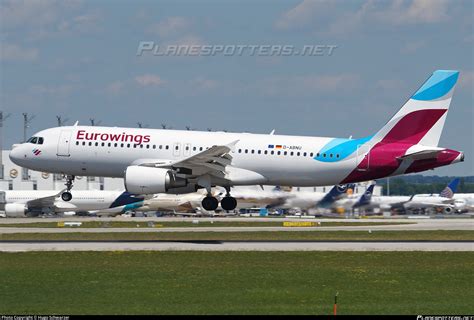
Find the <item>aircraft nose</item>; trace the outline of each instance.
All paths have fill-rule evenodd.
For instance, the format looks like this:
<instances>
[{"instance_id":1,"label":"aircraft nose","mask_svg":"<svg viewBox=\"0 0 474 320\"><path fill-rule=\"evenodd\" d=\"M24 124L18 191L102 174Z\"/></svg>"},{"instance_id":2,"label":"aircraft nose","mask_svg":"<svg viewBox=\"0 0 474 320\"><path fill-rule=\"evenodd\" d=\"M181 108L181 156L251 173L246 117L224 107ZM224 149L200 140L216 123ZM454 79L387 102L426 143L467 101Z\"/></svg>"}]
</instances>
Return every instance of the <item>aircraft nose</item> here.
<instances>
[{"instance_id":1,"label":"aircraft nose","mask_svg":"<svg viewBox=\"0 0 474 320\"><path fill-rule=\"evenodd\" d=\"M26 155L23 151L21 147L20 148L21 145L16 144L12 146L12 150L10 151L9 156L10 160L14 163L21 166L22 159L23 160L26 156Z\"/></svg>"}]
</instances>

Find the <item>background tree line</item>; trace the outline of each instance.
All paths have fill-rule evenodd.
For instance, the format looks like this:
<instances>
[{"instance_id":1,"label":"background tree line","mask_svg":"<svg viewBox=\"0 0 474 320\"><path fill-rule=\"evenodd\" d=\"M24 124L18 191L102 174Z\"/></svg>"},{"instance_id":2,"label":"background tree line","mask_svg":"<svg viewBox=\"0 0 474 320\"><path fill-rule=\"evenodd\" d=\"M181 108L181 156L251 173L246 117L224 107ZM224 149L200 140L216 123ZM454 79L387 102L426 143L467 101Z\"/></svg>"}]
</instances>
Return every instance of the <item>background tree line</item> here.
<instances>
[{"instance_id":1,"label":"background tree line","mask_svg":"<svg viewBox=\"0 0 474 320\"><path fill-rule=\"evenodd\" d=\"M389 178L390 186L390 195L409 195L422 193L426 194L439 194L446 186L450 182L457 177L451 176L434 176L412 175ZM474 176L467 176L465 177L460 177L460 181L456 193L474 193ZM387 195L388 188L387 187L387 179L383 179L381 180L377 180L377 184L383 186L383 195Z\"/></svg>"}]
</instances>

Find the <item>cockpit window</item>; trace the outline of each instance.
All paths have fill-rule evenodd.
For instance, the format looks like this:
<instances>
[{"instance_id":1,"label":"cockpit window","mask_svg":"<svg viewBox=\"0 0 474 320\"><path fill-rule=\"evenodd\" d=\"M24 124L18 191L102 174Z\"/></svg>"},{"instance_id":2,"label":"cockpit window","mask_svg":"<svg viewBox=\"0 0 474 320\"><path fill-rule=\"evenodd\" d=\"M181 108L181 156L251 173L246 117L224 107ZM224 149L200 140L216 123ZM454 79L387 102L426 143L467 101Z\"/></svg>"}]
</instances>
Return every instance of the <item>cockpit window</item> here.
<instances>
[{"instance_id":1,"label":"cockpit window","mask_svg":"<svg viewBox=\"0 0 474 320\"><path fill-rule=\"evenodd\" d=\"M34 144L38 143L37 142L37 137L31 137L27 142Z\"/></svg>"},{"instance_id":2,"label":"cockpit window","mask_svg":"<svg viewBox=\"0 0 474 320\"><path fill-rule=\"evenodd\" d=\"M43 137L32 137L27 140L27 143L38 144L43 144L44 140Z\"/></svg>"}]
</instances>

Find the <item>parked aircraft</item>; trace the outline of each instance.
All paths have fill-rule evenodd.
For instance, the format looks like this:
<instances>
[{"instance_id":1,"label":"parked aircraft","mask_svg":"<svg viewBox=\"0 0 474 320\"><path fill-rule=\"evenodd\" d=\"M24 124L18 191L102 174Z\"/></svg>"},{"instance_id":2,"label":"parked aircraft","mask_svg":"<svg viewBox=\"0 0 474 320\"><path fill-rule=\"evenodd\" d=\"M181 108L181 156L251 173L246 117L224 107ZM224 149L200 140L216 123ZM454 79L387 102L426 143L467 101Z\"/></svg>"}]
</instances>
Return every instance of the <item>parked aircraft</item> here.
<instances>
[{"instance_id":1,"label":"parked aircraft","mask_svg":"<svg viewBox=\"0 0 474 320\"><path fill-rule=\"evenodd\" d=\"M7 217L22 217L37 216L43 214L59 214L72 215L72 213L96 213L104 210L108 212L120 213L129 210L139 203L143 202L143 196L138 196L132 195L127 192L119 191L79 190L75 191L75 197L70 201L65 201L60 198L64 190L59 191L57 190L41 191L37 190L24 190L18 191L8 190L6 191L0 191L0 211L4 211Z\"/></svg>"},{"instance_id":2,"label":"parked aircraft","mask_svg":"<svg viewBox=\"0 0 474 320\"><path fill-rule=\"evenodd\" d=\"M321 186L353 183L426 170L448 165L464 160L464 154L459 151L438 147L439 142L459 72L450 70L436 70L387 123L375 134L359 139L350 139L238 133L165 130L74 125L47 129L37 133L26 142L15 146L10 154L11 160L18 165L35 170L67 175L66 191L61 194L63 201L70 201L72 197L71 190L76 175L93 176L124 177L126 191L136 194L172 193L176 194L193 192L200 188L206 189L207 195L202 201L202 207L207 210L216 210L220 201L210 193L213 186L220 186L226 188L226 194L220 202L223 210L233 210L237 205L237 201L230 193L230 187L241 185L263 185Z\"/></svg>"}]
</instances>

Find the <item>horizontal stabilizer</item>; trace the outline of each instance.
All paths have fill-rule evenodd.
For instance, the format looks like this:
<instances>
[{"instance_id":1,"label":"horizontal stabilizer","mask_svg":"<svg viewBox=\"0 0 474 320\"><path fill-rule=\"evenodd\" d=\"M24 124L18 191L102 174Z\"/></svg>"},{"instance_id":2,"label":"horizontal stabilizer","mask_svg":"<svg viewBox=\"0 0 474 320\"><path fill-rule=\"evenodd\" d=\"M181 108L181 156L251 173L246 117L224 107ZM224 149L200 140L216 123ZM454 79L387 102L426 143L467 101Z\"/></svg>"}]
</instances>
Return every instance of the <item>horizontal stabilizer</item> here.
<instances>
[{"instance_id":1,"label":"horizontal stabilizer","mask_svg":"<svg viewBox=\"0 0 474 320\"><path fill-rule=\"evenodd\" d=\"M441 151L445 150L444 148L432 147L426 147L418 145L414 145L416 146L411 147L404 156L398 157L396 158L399 160L413 160L413 161L417 160L436 159L438 155Z\"/></svg>"}]
</instances>

